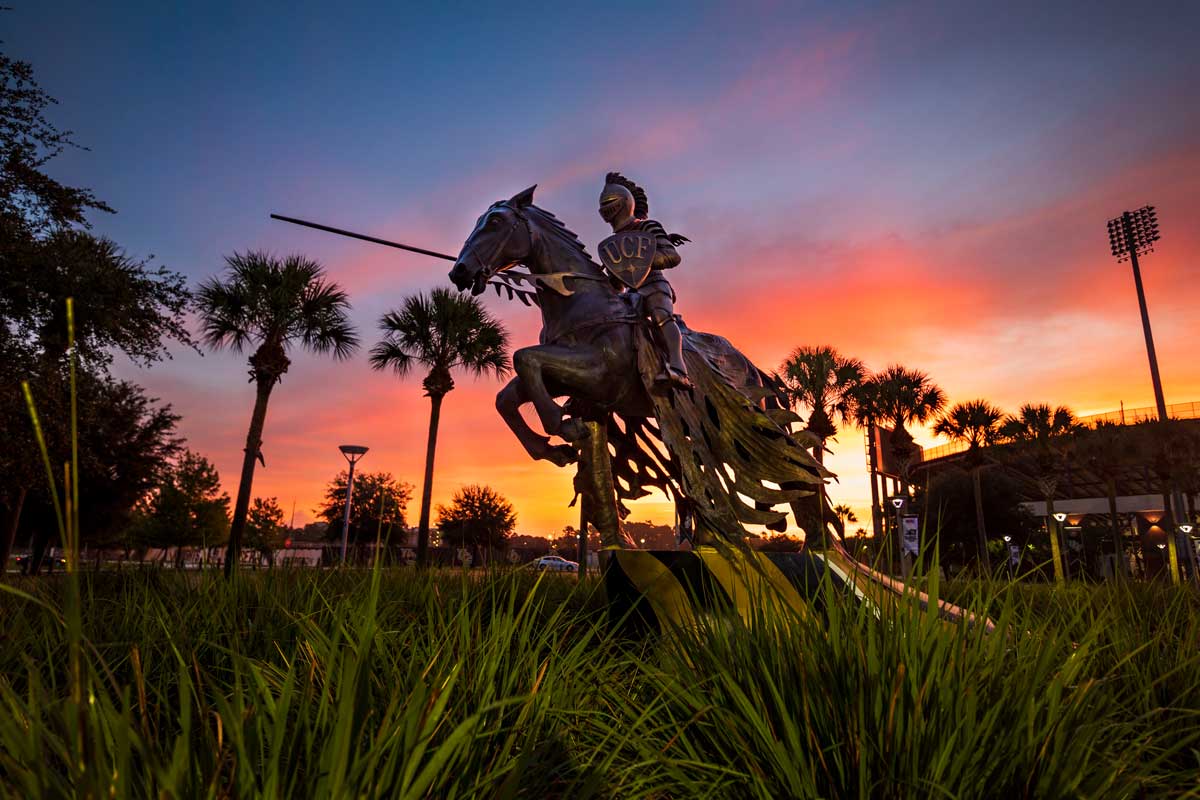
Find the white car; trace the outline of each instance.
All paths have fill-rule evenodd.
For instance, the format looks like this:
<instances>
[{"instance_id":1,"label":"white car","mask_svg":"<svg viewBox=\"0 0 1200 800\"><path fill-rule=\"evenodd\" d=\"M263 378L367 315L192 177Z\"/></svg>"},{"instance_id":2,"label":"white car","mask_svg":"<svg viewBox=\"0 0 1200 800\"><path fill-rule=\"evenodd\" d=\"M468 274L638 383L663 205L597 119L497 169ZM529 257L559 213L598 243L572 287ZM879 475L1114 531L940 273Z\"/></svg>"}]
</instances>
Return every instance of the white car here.
<instances>
[{"instance_id":1,"label":"white car","mask_svg":"<svg viewBox=\"0 0 1200 800\"><path fill-rule=\"evenodd\" d=\"M546 570L564 572L578 572L578 563L564 559L558 556L545 556L532 563L533 568L539 570Z\"/></svg>"}]
</instances>

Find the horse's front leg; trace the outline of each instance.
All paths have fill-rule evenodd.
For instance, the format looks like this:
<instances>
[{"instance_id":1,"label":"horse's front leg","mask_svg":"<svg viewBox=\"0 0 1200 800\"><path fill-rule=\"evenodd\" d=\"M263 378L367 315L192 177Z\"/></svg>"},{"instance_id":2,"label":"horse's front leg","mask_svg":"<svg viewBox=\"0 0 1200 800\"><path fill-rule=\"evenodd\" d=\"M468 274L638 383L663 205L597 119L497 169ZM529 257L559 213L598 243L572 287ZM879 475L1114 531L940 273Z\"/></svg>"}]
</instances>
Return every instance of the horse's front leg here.
<instances>
[{"instance_id":1,"label":"horse's front leg","mask_svg":"<svg viewBox=\"0 0 1200 800\"><path fill-rule=\"evenodd\" d=\"M564 435L573 440L584 434L583 430L575 430L578 426L563 430L563 409L554 401L554 393L587 397L605 394L601 385L604 375L604 364L599 354L592 348L580 349L554 345L539 345L520 349L513 354L514 367L528 397L534 405L545 432L551 436ZM547 388L548 384L554 388L555 393Z\"/></svg>"},{"instance_id":2,"label":"horse's front leg","mask_svg":"<svg viewBox=\"0 0 1200 800\"><path fill-rule=\"evenodd\" d=\"M550 446L548 437L537 434L525 421L520 412L520 406L530 401L519 376L514 378L496 395L496 408L506 423L532 458L548 460L559 466L564 466L576 460L575 449L567 445Z\"/></svg>"}]
</instances>

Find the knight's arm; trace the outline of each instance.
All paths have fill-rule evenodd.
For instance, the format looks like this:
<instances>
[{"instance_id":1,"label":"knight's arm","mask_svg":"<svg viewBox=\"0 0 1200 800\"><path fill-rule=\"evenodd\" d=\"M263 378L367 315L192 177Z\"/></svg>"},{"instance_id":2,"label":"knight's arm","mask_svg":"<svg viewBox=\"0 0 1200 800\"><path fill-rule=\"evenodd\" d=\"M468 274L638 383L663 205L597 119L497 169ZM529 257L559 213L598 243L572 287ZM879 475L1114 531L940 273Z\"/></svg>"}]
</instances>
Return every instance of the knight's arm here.
<instances>
[{"instance_id":1,"label":"knight's arm","mask_svg":"<svg viewBox=\"0 0 1200 800\"><path fill-rule=\"evenodd\" d=\"M681 258L676 249L676 243L687 241L686 237L681 237L667 233L661 224L653 220L646 220L642 226L643 231L654 233L656 240L656 251L651 267L657 270L670 269L679 265Z\"/></svg>"}]
</instances>

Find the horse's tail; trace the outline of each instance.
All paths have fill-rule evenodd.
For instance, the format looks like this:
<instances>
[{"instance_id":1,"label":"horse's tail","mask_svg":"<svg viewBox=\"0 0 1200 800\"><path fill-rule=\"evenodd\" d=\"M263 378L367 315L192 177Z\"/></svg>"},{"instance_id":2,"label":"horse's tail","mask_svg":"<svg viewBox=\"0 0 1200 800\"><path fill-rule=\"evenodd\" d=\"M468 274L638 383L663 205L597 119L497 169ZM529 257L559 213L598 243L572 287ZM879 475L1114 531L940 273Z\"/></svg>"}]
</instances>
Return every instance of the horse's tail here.
<instances>
[{"instance_id":1,"label":"horse's tail","mask_svg":"<svg viewBox=\"0 0 1200 800\"><path fill-rule=\"evenodd\" d=\"M758 369L725 340L711 335L688 331L684 356L695 389L660 395L651 393L660 434L683 492L695 508L697 542L743 543L746 524L762 525L775 530L786 530L789 505L794 512L797 502L814 495L829 473L810 455L815 440L807 433L790 433L786 423L798 418L788 410L763 401L775 396L775 388L763 385ZM648 391L653 388L660 358L648 332L638 334L639 372Z\"/></svg>"}]
</instances>

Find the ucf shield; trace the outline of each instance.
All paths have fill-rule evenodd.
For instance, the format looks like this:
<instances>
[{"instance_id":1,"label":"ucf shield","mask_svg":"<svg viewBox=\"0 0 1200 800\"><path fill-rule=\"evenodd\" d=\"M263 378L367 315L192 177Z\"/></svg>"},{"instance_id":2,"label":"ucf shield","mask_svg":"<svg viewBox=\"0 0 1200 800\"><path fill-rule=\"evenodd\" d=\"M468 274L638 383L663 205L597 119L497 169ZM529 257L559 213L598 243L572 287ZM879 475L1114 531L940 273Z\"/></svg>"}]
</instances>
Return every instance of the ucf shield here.
<instances>
[{"instance_id":1,"label":"ucf shield","mask_svg":"<svg viewBox=\"0 0 1200 800\"><path fill-rule=\"evenodd\" d=\"M603 265L616 277L631 289L637 289L643 284L649 275L656 250L656 239L653 234L641 231L621 231L607 238L600 243L598 250Z\"/></svg>"}]
</instances>

